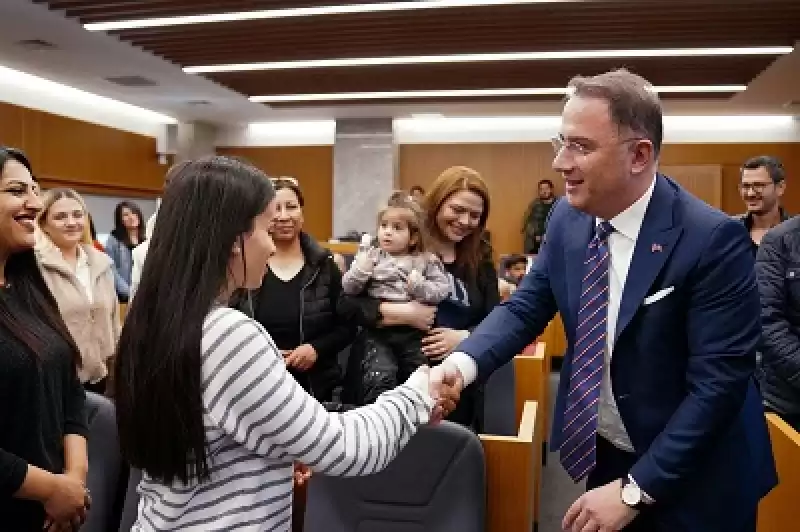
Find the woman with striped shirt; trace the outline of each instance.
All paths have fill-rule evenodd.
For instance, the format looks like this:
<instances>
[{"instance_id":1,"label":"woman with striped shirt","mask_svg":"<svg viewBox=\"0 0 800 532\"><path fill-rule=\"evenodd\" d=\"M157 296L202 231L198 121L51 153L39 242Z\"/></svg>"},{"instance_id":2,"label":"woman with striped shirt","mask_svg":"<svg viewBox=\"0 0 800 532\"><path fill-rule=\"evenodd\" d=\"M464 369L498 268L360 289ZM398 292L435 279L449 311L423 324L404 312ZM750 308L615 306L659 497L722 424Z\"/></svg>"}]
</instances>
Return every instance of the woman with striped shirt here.
<instances>
[{"instance_id":1,"label":"woman with striped shirt","mask_svg":"<svg viewBox=\"0 0 800 532\"><path fill-rule=\"evenodd\" d=\"M433 405L426 368L415 372L404 385L384 394L375 404L343 414L329 413L296 383L285 367L282 355L262 326L247 316L226 306L235 290L258 288L274 248L270 233L274 212L275 190L262 172L243 162L218 156L177 165L173 170L144 267L137 297L129 311L118 349L116 395L120 438L124 454L133 466L143 470L135 531L289 531L291 522L293 461L300 461L318 473L334 475L364 475L382 470L430 416Z\"/></svg>"}]
</instances>

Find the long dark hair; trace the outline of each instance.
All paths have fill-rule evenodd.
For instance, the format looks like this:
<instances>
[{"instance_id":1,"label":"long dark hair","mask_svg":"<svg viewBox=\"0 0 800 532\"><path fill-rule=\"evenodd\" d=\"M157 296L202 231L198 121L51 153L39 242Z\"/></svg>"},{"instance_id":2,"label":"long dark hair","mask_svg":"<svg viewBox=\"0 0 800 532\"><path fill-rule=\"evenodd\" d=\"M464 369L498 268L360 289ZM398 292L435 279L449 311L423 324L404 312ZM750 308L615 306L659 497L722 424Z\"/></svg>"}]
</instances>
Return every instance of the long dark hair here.
<instances>
[{"instance_id":1,"label":"long dark hair","mask_svg":"<svg viewBox=\"0 0 800 532\"><path fill-rule=\"evenodd\" d=\"M69 347L76 367L80 367L81 361L79 350L61 317L57 304L45 282L37 263L33 249L30 249L11 254L5 263L5 276L7 284L13 292L16 303L28 312L25 316L18 315L9 308L5 298L0 298L0 327L4 328L27 348L35 356L48 347L46 329L53 331L62 338ZM23 152L12 148L0 147L0 177L9 161L15 161L21 164L33 175L32 169L29 161Z\"/></svg>"},{"instance_id":2,"label":"long dark hair","mask_svg":"<svg viewBox=\"0 0 800 532\"><path fill-rule=\"evenodd\" d=\"M144 241L146 236L145 231L145 221L141 209L136 203L129 201L122 201L115 206L114 215L114 221L115 225L111 232L112 236L129 247L133 247L134 243L131 240L130 235L123 222L123 209L128 208L139 220L139 225L137 229L138 244Z\"/></svg>"},{"instance_id":3,"label":"long dark hair","mask_svg":"<svg viewBox=\"0 0 800 532\"><path fill-rule=\"evenodd\" d=\"M169 483L177 479L187 484L190 478L207 479L209 475L203 417L201 378L201 347L203 322L228 280L229 262L234 244L253 228L254 218L263 212L275 196L274 188L263 173L251 165L225 157L216 156L179 164L172 169L152 235L137 294L127 315L116 356L115 391L119 435L123 454L130 463L154 478Z\"/></svg>"}]
</instances>

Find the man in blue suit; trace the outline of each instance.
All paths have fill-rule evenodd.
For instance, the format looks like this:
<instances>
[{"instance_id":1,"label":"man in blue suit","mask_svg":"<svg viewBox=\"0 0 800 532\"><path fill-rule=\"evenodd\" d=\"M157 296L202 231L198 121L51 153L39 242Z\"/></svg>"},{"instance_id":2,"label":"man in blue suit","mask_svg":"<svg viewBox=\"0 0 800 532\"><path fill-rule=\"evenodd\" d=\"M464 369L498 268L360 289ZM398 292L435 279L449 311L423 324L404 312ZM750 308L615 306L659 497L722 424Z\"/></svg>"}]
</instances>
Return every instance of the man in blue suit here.
<instances>
[{"instance_id":1,"label":"man in blue suit","mask_svg":"<svg viewBox=\"0 0 800 532\"><path fill-rule=\"evenodd\" d=\"M622 69L593 77L572 79L559 135L553 140L556 153L553 166L566 180L566 198L552 212L543 248L515 294L500 306L431 374L457 390L476 379L485 379L541 334L557 311L561 314L568 340L553 420L551 442L567 472L577 481L587 478L587 491L569 508L562 526L572 532L641 531L754 532L758 502L777 482L763 410L753 377L760 334L759 301L749 237L741 224L687 193L678 184L656 172L662 140L662 110L657 95L645 80Z\"/></svg>"}]
</instances>

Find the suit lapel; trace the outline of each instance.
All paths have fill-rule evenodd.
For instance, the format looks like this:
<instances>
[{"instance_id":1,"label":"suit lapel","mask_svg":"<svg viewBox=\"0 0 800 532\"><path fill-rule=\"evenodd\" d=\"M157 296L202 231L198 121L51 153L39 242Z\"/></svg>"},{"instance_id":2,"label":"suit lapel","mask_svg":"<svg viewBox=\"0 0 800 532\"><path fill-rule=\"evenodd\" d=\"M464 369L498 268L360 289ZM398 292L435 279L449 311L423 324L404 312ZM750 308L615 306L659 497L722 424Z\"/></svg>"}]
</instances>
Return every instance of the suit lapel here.
<instances>
[{"instance_id":1,"label":"suit lapel","mask_svg":"<svg viewBox=\"0 0 800 532\"><path fill-rule=\"evenodd\" d=\"M594 217L573 209L573 215L567 226L569 234L566 239L566 256L565 260L569 302L570 322L576 323L580 302L581 286L584 273L584 264L586 260L588 245L594 233Z\"/></svg>"},{"instance_id":2,"label":"suit lapel","mask_svg":"<svg viewBox=\"0 0 800 532\"><path fill-rule=\"evenodd\" d=\"M673 212L676 193L663 176L659 175L639 233L623 291L615 334L615 341L629 324L647 293L669 257L683 229L674 225Z\"/></svg>"}]
</instances>

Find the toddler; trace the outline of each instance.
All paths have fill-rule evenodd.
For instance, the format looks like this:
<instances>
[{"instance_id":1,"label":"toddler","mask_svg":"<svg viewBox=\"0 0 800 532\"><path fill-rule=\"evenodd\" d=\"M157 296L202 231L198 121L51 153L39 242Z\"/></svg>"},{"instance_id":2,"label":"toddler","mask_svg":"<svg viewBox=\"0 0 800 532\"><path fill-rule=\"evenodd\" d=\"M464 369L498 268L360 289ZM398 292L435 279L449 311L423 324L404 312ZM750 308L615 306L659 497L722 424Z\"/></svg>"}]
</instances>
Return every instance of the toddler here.
<instances>
[{"instance_id":1,"label":"toddler","mask_svg":"<svg viewBox=\"0 0 800 532\"><path fill-rule=\"evenodd\" d=\"M343 291L347 294L358 295L365 291L369 296L383 301L402 302L413 300L435 306L449 295L450 285L442 263L436 255L427 251L422 209L406 193L395 192L386 206L378 214L377 246L358 253L342 280ZM356 384L360 389L353 401L361 405L371 403L382 393L405 381L415 369L427 362L421 350L421 341L425 332L408 326L371 327L365 330L360 341L355 344L350 359L361 361L359 371L361 382Z\"/></svg>"}]
</instances>

